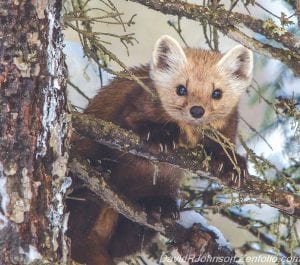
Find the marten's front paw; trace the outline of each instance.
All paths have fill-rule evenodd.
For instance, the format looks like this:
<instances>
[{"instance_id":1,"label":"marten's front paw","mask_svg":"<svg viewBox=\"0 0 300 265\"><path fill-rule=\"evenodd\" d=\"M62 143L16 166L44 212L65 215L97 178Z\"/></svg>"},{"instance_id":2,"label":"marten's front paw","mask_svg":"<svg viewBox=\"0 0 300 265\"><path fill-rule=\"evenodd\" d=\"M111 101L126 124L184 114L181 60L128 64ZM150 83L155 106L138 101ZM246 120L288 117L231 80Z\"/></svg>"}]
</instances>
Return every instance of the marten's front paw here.
<instances>
[{"instance_id":1,"label":"marten's front paw","mask_svg":"<svg viewBox=\"0 0 300 265\"><path fill-rule=\"evenodd\" d=\"M179 219L180 215L179 208L175 200L169 197L165 196L161 196L159 197L146 197L141 199L140 202L142 206L143 209L155 219L158 221L165 218Z\"/></svg>"},{"instance_id":2,"label":"marten's front paw","mask_svg":"<svg viewBox=\"0 0 300 265\"><path fill-rule=\"evenodd\" d=\"M228 158L221 161L220 162L218 166L217 171L218 175L222 178L227 178L232 186L236 186L239 187L243 185L247 180L250 176L247 169L247 164L246 159L236 154L236 162L234 165Z\"/></svg>"},{"instance_id":3,"label":"marten's front paw","mask_svg":"<svg viewBox=\"0 0 300 265\"><path fill-rule=\"evenodd\" d=\"M180 132L178 126L174 124L166 124L164 125L154 124L150 126L149 126L148 130L145 133L144 140L148 143L157 145L160 152L168 152L169 150L173 150L175 149L178 142L179 134Z\"/></svg>"}]
</instances>

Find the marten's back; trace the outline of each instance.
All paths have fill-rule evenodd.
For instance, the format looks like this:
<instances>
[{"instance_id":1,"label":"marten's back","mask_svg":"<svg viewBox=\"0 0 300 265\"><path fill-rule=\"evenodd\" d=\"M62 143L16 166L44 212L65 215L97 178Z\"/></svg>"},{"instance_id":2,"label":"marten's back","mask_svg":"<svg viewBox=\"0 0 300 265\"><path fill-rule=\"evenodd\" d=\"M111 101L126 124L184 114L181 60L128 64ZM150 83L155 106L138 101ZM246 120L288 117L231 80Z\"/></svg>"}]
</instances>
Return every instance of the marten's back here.
<instances>
[{"instance_id":1,"label":"marten's back","mask_svg":"<svg viewBox=\"0 0 300 265\"><path fill-rule=\"evenodd\" d=\"M124 128L136 131L137 123L140 123L144 121L159 122L164 122L170 119L162 107L160 100L152 95L143 88L134 80L130 79L129 75L129 79L125 77L118 77L113 79L109 85L100 89L99 93L95 96L87 107L84 113L92 115L97 118L112 122L119 125ZM155 95L156 92L152 81L149 76L149 65L138 67L129 70L142 81L153 93Z\"/></svg>"}]
</instances>

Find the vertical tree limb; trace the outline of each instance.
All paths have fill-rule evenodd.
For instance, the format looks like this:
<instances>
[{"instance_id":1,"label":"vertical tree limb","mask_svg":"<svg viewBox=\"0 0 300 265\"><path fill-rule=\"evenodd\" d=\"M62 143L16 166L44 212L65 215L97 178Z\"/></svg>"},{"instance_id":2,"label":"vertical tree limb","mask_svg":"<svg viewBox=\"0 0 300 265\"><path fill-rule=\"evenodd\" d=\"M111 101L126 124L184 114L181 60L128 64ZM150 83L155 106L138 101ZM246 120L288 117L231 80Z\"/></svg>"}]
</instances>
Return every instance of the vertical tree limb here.
<instances>
[{"instance_id":1,"label":"vertical tree limb","mask_svg":"<svg viewBox=\"0 0 300 265\"><path fill-rule=\"evenodd\" d=\"M64 184L68 155L66 151L68 134L66 99L65 93L66 89L62 37L60 21L61 1L55 0L32 1L28 0L8 0L0 2L0 141L0 264L26 264L41 259L46 262L66 261L68 250L67 244L64 234L66 222L64 214L63 198L66 187Z\"/></svg>"}]
</instances>

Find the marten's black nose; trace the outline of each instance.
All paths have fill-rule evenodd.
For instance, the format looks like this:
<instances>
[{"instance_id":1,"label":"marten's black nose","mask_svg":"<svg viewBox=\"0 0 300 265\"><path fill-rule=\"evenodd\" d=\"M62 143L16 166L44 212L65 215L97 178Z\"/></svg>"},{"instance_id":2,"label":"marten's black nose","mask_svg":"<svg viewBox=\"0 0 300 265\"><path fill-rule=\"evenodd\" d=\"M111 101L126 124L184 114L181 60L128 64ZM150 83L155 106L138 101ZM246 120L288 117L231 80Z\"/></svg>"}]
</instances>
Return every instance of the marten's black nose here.
<instances>
[{"instance_id":1,"label":"marten's black nose","mask_svg":"<svg viewBox=\"0 0 300 265\"><path fill-rule=\"evenodd\" d=\"M205 112L205 110L200 106L193 106L190 110L190 112L192 116L192 117L197 118L201 118Z\"/></svg>"}]
</instances>

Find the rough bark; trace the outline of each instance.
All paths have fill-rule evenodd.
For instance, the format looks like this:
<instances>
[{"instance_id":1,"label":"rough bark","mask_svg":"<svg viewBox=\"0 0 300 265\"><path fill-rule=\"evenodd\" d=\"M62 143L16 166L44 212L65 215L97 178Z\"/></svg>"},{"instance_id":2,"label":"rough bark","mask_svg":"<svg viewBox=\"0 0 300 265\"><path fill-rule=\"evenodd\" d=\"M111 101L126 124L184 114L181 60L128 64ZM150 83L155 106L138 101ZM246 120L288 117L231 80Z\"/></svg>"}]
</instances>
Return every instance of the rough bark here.
<instances>
[{"instance_id":1,"label":"rough bark","mask_svg":"<svg viewBox=\"0 0 300 265\"><path fill-rule=\"evenodd\" d=\"M86 137L90 138L108 146L116 149L149 159L154 163L157 161L170 163L174 166L178 166L193 173L198 175L201 178L205 178L216 181L234 191L239 193L241 197L252 199L258 203L264 203L277 208L286 213L300 218L300 197L297 195L275 187L266 182L254 177L247 179L238 187L233 187L231 178L222 178L222 176L214 175L209 172L204 171L202 163L204 159L202 147L196 148L192 150L188 149L180 148L170 154L163 153L157 154L152 154L144 147L142 142L136 134L129 132L111 123L96 119L87 115L81 114L73 114L72 116L73 126L78 133Z\"/></svg>"},{"instance_id":2,"label":"rough bark","mask_svg":"<svg viewBox=\"0 0 300 265\"><path fill-rule=\"evenodd\" d=\"M28 0L8 0L0 2L0 138L0 264L29 264L35 260L43 259L43 262L53 264L58 261L66 261L68 250L67 243L64 234L66 223L66 219L64 215L63 197L67 184L65 176L68 156L66 151L68 134L66 101L65 92L65 80L64 57L62 53L62 37L60 21L61 1L57 0L32 1Z\"/></svg>"}]
</instances>

